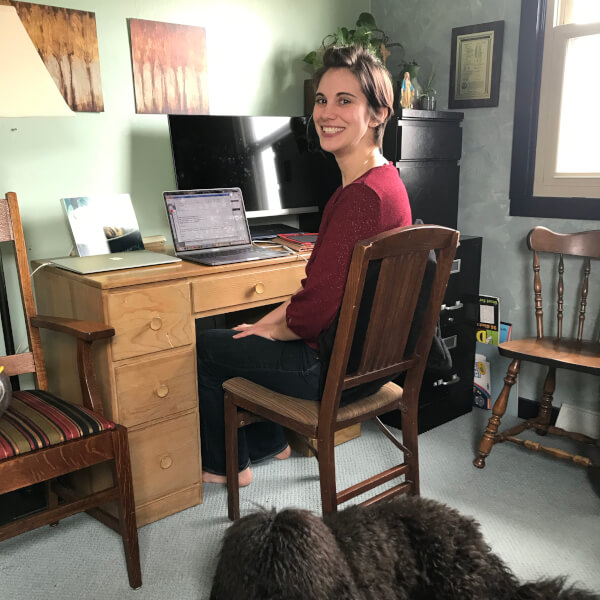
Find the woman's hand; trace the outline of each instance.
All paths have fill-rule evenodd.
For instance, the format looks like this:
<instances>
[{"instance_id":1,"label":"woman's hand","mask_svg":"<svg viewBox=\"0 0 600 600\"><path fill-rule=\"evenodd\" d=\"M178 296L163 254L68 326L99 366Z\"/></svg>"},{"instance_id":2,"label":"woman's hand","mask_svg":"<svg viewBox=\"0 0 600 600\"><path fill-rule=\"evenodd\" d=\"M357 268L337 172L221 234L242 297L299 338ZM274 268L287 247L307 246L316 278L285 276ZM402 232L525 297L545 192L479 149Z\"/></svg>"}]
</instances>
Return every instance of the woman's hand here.
<instances>
[{"instance_id":1,"label":"woman's hand","mask_svg":"<svg viewBox=\"0 0 600 600\"><path fill-rule=\"evenodd\" d=\"M232 338L238 339L254 335L273 341L277 340L282 341L288 341L300 339L299 336L289 329L284 321L274 322L266 322L262 320L254 324L241 324L232 329L237 332Z\"/></svg>"},{"instance_id":2,"label":"woman's hand","mask_svg":"<svg viewBox=\"0 0 600 600\"><path fill-rule=\"evenodd\" d=\"M254 324L241 324L233 328L233 330L239 332L232 337L235 339L240 339L252 335L256 335L272 341L276 340L275 339L272 334L272 325L259 322Z\"/></svg>"}]
</instances>

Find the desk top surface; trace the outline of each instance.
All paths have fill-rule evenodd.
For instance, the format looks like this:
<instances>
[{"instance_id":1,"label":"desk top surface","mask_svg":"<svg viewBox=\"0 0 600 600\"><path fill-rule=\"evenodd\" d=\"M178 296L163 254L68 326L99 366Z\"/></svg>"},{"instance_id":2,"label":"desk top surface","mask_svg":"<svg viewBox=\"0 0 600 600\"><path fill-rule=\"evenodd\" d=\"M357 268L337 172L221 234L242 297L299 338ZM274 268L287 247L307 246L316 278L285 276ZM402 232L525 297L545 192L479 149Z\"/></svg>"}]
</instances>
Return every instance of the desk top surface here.
<instances>
[{"instance_id":1,"label":"desk top surface","mask_svg":"<svg viewBox=\"0 0 600 600\"><path fill-rule=\"evenodd\" d=\"M164 282L231 272L262 268L297 263L306 264L302 258L282 252L282 257L267 260L251 261L215 266L207 266L186 261L164 265L150 266L84 275L49 265L43 269L51 269L54 274L69 279L73 279L93 287L104 289L111 289L143 284ZM47 260L40 259L31 262L34 268L44 264Z\"/></svg>"}]
</instances>

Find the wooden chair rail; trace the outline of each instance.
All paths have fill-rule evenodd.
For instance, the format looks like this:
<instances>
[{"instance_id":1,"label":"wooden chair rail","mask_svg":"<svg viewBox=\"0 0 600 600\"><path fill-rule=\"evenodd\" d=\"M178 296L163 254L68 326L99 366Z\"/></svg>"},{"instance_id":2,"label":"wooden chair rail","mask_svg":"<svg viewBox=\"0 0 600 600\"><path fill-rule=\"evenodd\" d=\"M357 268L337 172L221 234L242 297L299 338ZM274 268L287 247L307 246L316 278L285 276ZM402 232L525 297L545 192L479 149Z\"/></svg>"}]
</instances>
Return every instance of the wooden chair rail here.
<instances>
[{"instance_id":1,"label":"wooden chair rail","mask_svg":"<svg viewBox=\"0 0 600 600\"><path fill-rule=\"evenodd\" d=\"M590 467L593 466L592 460L586 457L568 452L557 448L543 445L541 443L530 440L510 436L504 439L525 447L530 450L542 452L554 457L571 461L582 466Z\"/></svg>"},{"instance_id":2,"label":"wooden chair rail","mask_svg":"<svg viewBox=\"0 0 600 600\"><path fill-rule=\"evenodd\" d=\"M530 231L527 237L527 244L530 250L535 251L593 258L600 259L600 231L597 230L566 234L554 232L547 228L539 226Z\"/></svg>"},{"instance_id":3,"label":"wooden chair rail","mask_svg":"<svg viewBox=\"0 0 600 600\"><path fill-rule=\"evenodd\" d=\"M380 493L360 503L363 506L368 506L376 503L381 501L385 501L397 495L410 492L414 482L406 481Z\"/></svg>"},{"instance_id":4,"label":"wooden chair rail","mask_svg":"<svg viewBox=\"0 0 600 600\"><path fill-rule=\"evenodd\" d=\"M113 457L112 441L110 432L104 432L87 437L70 441L44 449L44 451L30 452L2 461L2 477L0 481L0 494L8 493L25 486L45 481L109 460Z\"/></svg>"},{"instance_id":5,"label":"wooden chair rail","mask_svg":"<svg viewBox=\"0 0 600 600\"><path fill-rule=\"evenodd\" d=\"M116 486L85 497L75 501L68 502L47 510L40 514L34 514L30 516L8 524L0 526L0 542L20 534L38 528L51 522L57 522L63 519L78 513L86 511L100 504L105 504L111 501L117 500L119 496L119 491Z\"/></svg>"},{"instance_id":6,"label":"wooden chair rail","mask_svg":"<svg viewBox=\"0 0 600 600\"><path fill-rule=\"evenodd\" d=\"M362 482L356 484L337 493L337 500L339 504L343 503L370 490L391 480L401 476L408 472L409 466L405 463L403 463L387 470Z\"/></svg>"}]
</instances>

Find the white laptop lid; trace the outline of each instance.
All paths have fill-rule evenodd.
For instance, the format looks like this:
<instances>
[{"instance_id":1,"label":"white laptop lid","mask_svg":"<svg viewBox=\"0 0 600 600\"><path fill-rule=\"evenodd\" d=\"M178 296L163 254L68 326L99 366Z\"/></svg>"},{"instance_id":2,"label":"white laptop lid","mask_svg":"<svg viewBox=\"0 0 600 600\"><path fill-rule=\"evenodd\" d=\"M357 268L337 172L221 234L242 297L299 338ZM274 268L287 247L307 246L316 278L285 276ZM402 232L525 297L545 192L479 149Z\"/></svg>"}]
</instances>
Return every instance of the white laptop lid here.
<instances>
[{"instance_id":1,"label":"white laptop lid","mask_svg":"<svg viewBox=\"0 0 600 600\"><path fill-rule=\"evenodd\" d=\"M160 253L144 250L134 251L89 256L58 258L51 261L52 265L81 274L87 274L125 269L138 267L168 264L182 261L179 258Z\"/></svg>"},{"instance_id":2,"label":"white laptop lid","mask_svg":"<svg viewBox=\"0 0 600 600\"><path fill-rule=\"evenodd\" d=\"M163 195L173 238L176 254L195 253L207 250L251 247L251 238L240 188L220 188L216 189L165 191Z\"/></svg>"}]
</instances>

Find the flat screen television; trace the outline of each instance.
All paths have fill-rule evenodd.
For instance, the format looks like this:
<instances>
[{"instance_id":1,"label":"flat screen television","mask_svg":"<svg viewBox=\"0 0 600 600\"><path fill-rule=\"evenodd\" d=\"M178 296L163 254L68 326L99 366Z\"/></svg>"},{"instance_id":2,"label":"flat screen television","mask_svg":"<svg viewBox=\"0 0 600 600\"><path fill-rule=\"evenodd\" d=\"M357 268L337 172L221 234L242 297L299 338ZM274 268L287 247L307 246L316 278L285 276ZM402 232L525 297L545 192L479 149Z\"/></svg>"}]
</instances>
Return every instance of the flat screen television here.
<instances>
[{"instance_id":1,"label":"flat screen television","mask_svg":"<svg viewBox=\"0 0 600 600\"><path fill-rule=\"evenodd\" d=\"M192 189L234 187L241 187L248 218L317 212L322 209L331 195L341 183L341 176L334 157L320 149L314 123L306 117L190 115L169 115L168 120L177 187L181 190Z\"/></svg>"}]
</instances>

